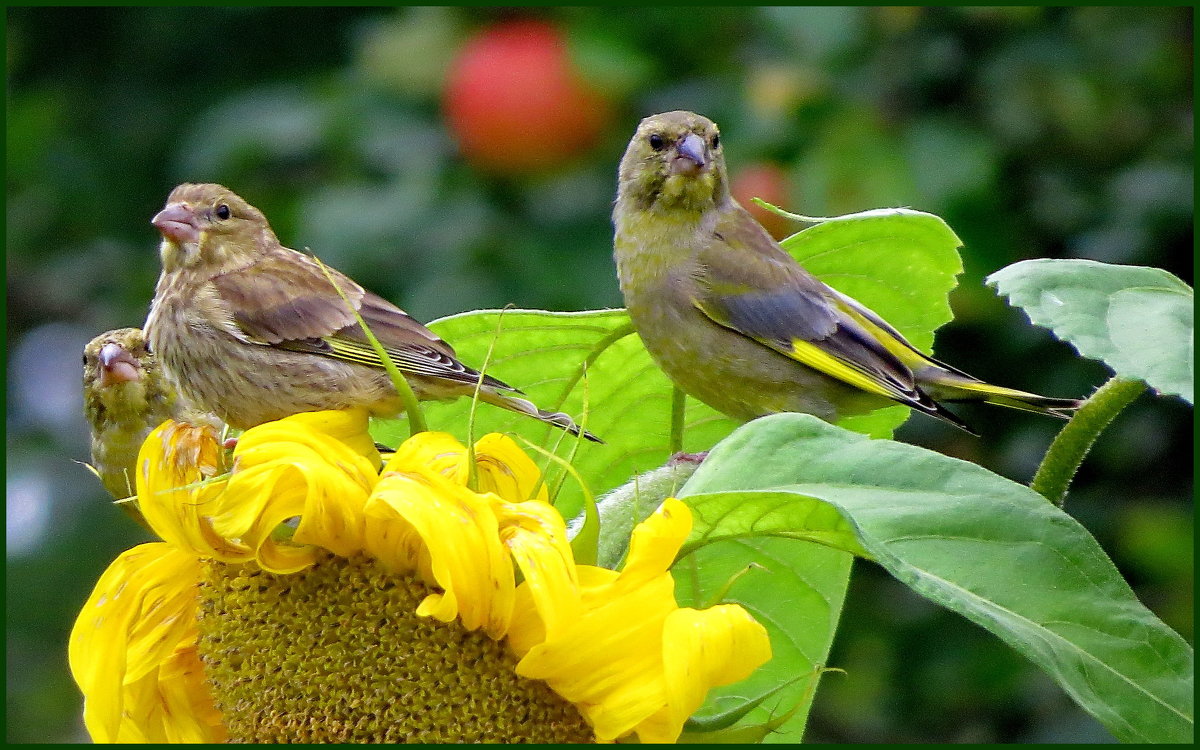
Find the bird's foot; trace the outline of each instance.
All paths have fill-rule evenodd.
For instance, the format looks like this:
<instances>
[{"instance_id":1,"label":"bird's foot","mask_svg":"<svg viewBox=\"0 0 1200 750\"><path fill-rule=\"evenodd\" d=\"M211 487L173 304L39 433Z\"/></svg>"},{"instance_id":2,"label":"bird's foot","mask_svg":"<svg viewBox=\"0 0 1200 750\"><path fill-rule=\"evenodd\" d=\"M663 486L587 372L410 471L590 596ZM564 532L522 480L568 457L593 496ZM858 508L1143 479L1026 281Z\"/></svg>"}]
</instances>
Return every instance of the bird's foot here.
<instances>
[{"instance_id":1,"label":"bird's foot","mask_svg":"<svg viewBox=\"0 0 1200 750\"><path fill-rule=\"evenodd\" d=\"M701 464L707 457L709 453L708 451L703 451L694 453L678 452L672 455L668 461L668 465L677 465L683 463Z\"/></svg>"}]
</instances>

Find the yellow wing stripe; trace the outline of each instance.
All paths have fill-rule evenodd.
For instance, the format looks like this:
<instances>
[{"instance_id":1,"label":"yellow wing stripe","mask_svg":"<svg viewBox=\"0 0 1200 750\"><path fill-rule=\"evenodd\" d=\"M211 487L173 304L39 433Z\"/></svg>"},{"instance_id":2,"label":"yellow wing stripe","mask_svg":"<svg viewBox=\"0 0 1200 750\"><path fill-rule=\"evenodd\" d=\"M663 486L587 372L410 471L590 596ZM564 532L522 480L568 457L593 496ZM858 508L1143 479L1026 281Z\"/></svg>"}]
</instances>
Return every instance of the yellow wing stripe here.
<instances>
[{"instance_id":1,"label":"yellow wing stripe","mask_svg":"<svg viewBox=\"0 0 1200 750\"><path fill-rule=\"evenodd\" d=\"M863 327L892 354L911 369L918 369L930 363L928 357L904 341L899 340L890 332L880 327L868 318L848 306L840 305L840 309Z\"/></svg>"},{"instance_id":2,"label":"yellow wing stripe","mask_svg":"<svg viewBox=\"0 0 1200 750\"><path fill-rule=\"evenodd\" d=\"M370 346L337 339L326 339L336 356L345 360L378 367L383 365Z\"/></svg>"},{"instance_id":3,"label":"yellow wing stripe","mask_svg":"<svg viewBox=\"0 0 1200 750\"><path fill-rule=\"evenodd\" d=\"M879 381L851 364L828 353L811 343L793 338L790 356L803 364L860 389L886 397L893 398L899 395L895 390L888 388Z\"/></svg>"},{"instance_id":4,"label":"yellow wing stripe","mask_svg":"<svg viewBox=\"0 0 1200 750\"><path fill-rule=\"evenodd\" d=\"M419 351L415 352L386 346L384 351L399 370L405 373L447 378L463 382L474 382L477 373L471 372L447 358L446 363L432 358ZM324 340L331 346L333 356L343 360L380 368L383 364L369 344L333 338Z\"/></svg>"},{"instance_id":5,"label":"yellow wing stripe","mask_svg":"<svg viewBox=\"0 0 1200 750\"><path fill-rule=\"evenodd\" d=\"M756 341L824 374L867 392L907 402L912 400L912 395L870 374L858 365L829 353L812 343L802 339L791 339L791 351L784 350L784 342L753 337ZM736 326L732 326L721 316L714 315L698 300L693 303L706 315L716 323L739 330ZM892 337L885 332L881 332L880 338L886 341ZM878 329L868 321L864 321L872 329ZM861 317L850 311L856 321Z\"/></svg>"}]
</instances>

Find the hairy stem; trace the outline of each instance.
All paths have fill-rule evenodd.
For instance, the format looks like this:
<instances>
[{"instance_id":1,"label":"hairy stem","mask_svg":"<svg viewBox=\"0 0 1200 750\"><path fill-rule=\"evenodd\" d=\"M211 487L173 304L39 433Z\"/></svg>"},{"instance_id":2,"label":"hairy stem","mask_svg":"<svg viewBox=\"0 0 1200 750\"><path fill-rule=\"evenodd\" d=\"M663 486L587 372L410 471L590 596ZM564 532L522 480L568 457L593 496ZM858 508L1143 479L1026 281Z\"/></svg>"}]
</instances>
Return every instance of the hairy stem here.
<instances>
[{"instance_id":1,"label":"hairy stem","mask_svg":"<svg viewBox=\"0 0 1200 750\"><path fill-rule=\"evenodd\" d=\"M1068 423L1053 441L1029 486L1058 507L1063 506L1068 488L1077 470L1099 435L1116 416L1147 388L1142 381L1116 376L1099 388L1076 412Z\"/></svg>"},{"instance_id":2,"label":"hairy stem","mask_svg":"<svg viewBox=\"0 0 1200 750\"><path fill-rule=\"evenodd\" d=\"M686 395L682 389L673 385L670 441L669 450L672 455L682 451L683 437L685 421L685 415Z\"/></svg>"}]
</instances>

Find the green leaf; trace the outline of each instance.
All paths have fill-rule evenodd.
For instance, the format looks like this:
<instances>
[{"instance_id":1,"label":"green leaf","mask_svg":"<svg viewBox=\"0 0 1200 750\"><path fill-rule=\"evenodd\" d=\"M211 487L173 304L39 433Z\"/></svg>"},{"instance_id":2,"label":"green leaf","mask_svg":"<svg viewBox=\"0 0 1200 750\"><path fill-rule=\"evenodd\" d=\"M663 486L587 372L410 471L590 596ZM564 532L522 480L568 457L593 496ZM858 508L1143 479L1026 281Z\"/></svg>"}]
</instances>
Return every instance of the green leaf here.
<instances>
[{"instance_id":1,"label":"green leaf","mask_svg":"<svg viewBox=\"0 0 1200 750\"><path fill-rule=\"evenodd\" d=\"M854 529L836 508L819 499L800 497L789 490L744 490L725 492L710 492L688 499L694 514L703 520L697 528L682 549L680 555L685 555L696 549L723 541L771 537L816 543L867 558L872 556L858 541ZM686 489L679 494L684 497L690 490Z\"/></svg>"},{"instance_id":2,"label":"green leaf","mask_svg":"<svg viewBox=\"0 0 1200 750\"><path fill-rule=\"evenodd\" d=\"M1193 731L1193 651L1183 639L1143 607L1095 540L1076 521L1030 490L975 465L919 448L885 440L871 440L804 415L783 414L759 419L739 429L716 448L679 494L697 511L690 546L708 539L727 539L697 552L760 541L838 555L831 548L779 539L787 496L792 494L806 534L828 527L820 542L853 550L857 545L912 590L963 615L1000 637L1044 670L1085 709L1122 741L1190 742ZM764 576L745 593L748 608L768 607L782 599L796 609L811 607L816 617L826 610L821 603L795 599L791 590ZM809 667L815 659L777 664L791 656L790 649L778 649L768 669L777 679ZM813 511L817 500L836 510L840 519ZM738 495L751 510L739 516ZM767 537L730 540L760 531ZM804 632L785 628L792 638L805 638Z\"/></svg>"},{"instance_id":3,"label":"green leaf","mask_svg":"<svg viewBox=\"0 0 1200 750\"><path fill-rule=\"evenodd\" d=\"M1140 379L1161 393L1177 395L1194 404L1194 293L1190 286L1171 274L1158 268L1113 265L1086 260L1034 259L1013 264L989 276L986 282L1027 313L1033 323L1046 327L1087 357L1102 360L1119 375Z\"/></svg>"},{"instance_id":4,"label":"green leaf","mask_svg":"<svg viewBox=\"0 0 1200 750\"><path fill-rule=\"evenodd\" d=\"M802 674L764 694L720 713L696 714L689 718L676 744L734 744L757 744L787 728L788 723L802 710L806 712L811 703L812 689L786 712L773 711L770 719L756 724L739 722L752 711L790 686L811 676ZM815 689L815 681L809 680L810 688ZM822 672L824 668L814 668L813 673Z\"/></svg>"},{"instance_id":5,"label":"green leaf","mask_svg":"<svg viewBox=\"0 0 1200 750\"><path fill-rule=\"evenodd\" d=\"M679 606L707 607L713 604L710 593L726 589L721 602L741 604L766 629L771 639L772 659L743 681L711 690L700 714L731 712L735 707L761 701L737 726L769 725L779 716L787 717L767 738L773 742L800 742L811 704L830 649L844 603L853 555L824 545L800 543L782 538L748 536L697 547L672 567ZM697 513L693 536L704 531L705 522ZM769 700L761 700L774 691Z\"/></svg>"}]
</instances>

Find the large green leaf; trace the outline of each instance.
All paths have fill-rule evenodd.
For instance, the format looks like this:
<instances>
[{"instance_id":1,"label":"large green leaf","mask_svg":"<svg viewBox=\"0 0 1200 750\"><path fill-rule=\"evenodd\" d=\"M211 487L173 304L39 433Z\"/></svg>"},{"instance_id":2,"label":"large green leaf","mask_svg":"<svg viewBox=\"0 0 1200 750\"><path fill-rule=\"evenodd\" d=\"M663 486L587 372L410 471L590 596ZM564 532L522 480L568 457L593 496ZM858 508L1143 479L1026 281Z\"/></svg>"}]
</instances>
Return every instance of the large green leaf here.
<instances>
[{"instance_id":1,"label":"large green leaf","mask_svg":"<svg viewBox=\"0 0 1200 750\"><path fill-rule=\"evenodd\" d=\"M1051 329L1057 336L1073 345L1084 356L1102 360L1119 375L1140 379L1161 393L1179 395L1190 403L1194 403L1194 294L1192 288L1170 273L1156 268L1107 264L1086 260L1037 259L1018 262L992 274L986 281L1017 306L1024 309L1034 323Z\"/></svg>"},{"instance_id":2,"label":"large green leaf","mask_svg":"<svg viewBox=\"0 0 1200 750\"><path fill-rule=\"evenodd\" d=\"M995 634L1036 663L1121 741L1191 741L1193 730L1193 650L1139 602L1098 544L1077 522L1033 492L973 464L888 440L871 440L804 415L779 414L744 425L718 446L679 493L693 508L696 521L688 549L720 549L758 540L839 554L866 553L913 590L965 616ZM794 598L793 590L764 575L739 599L754 609L785 600L819 618L826 609L822 603ZM766 671L777 679L802 673L815 659L767 666ZM776 657L790 653L790 640ZM815 651L817 663L827 653Z\"/></svg>"}]
</instances>

